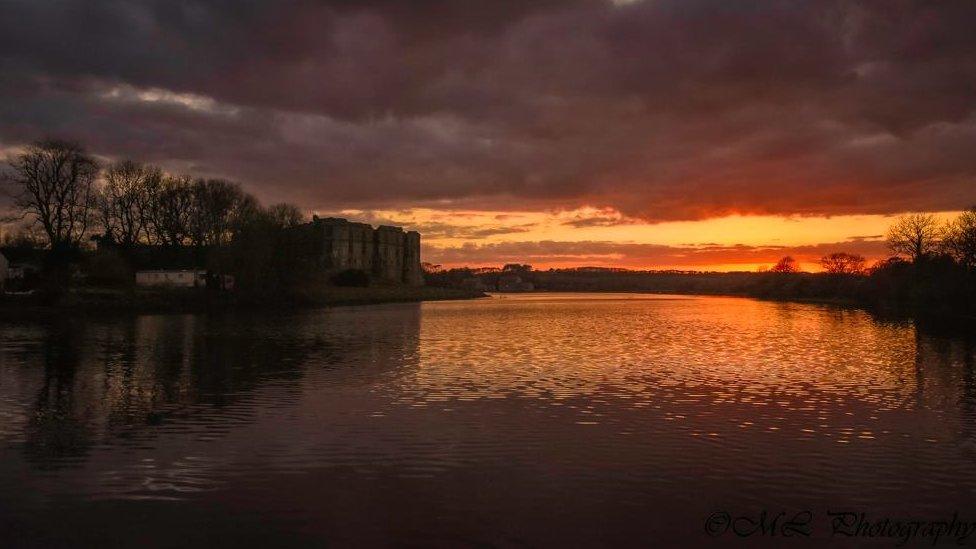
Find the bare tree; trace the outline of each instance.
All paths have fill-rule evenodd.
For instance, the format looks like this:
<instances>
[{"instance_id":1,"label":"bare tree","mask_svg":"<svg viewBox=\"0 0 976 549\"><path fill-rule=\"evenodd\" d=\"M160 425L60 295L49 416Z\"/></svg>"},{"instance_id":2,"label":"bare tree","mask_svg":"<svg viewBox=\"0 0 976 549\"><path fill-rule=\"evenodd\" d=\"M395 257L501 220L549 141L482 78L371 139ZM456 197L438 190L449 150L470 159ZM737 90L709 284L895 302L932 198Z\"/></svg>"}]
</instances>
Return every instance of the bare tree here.
<instances>
[{"instance_id":1,"label":"bare tree","mask_svg":"<svg viewBox=\"0 0 976 549\"><path fill-rule=\"evenodd\" d=\"M226 238L231 239L243 228L257 222L266 222L271 221L268 213L252 195L241 192L236 200L230 215L229 235Z\"/></svg>"},{"instance_id":2,"label":"bare tree","mask_svg":"<svg viewBox=\"0 0 976 549\"><path fill-rule=\"evenodd\" d=\"M821 266L825 272L832 274L840 274L857 275L865 273L865 258L859 255L840 252L827 255L820 259Z\"/></svg>"},{"instance_id":3,"label":"bare tree","mask_svg":"<svg viewBox=\"0 0 976 549\"><path fill-rule=\"evenodd\" d=\"M887 238L887 245L894 254L907 256L911 261L916 262L928 256L936 251L939 244L940 226L934 215L921 213L915 213L898 217L888 231Z\"/></svg>"},{"instance_id":4,"label":"bare tree","mask_svg":"<svg viewBox=\"0 0 976 549\"><path fill-rule=\"evenodd\" d=\"M163 178L158 189L150 198L150 206L147 210L147 217L146 224L154 242L162 245L177 246L183 245L190 240L193 219L195 211L195 204L192 179L188 176L168 176Z\"/></svg>"},{"instance_id":5,"label":"bare tree","mask_svg":"<svg viewBox=\"0 0 976 549\"><path fill-rule=\"evenodd\" d=\"M144 241L148 244L153 245L162 244L153 226L154 221L158 214L157 210L164 183L166 176L158 166L150 165L144 165L149 173L142 181L142 191L139 195L140 200L139 211L143 228Z\"/></svg>"},{"instance_id":6,"label":"bare tree","mask_svg":"<svg viewBox=\"0 0 976 549\"><path fill-rule=\"evenodd\" d=\"M772 267L769 272L778 273L795 273L799 271L796 261L790 256L785 256L778 261L775 266Z\"/></svg>"},{"instance_id":7,"label":"bare tree","mask_svg":"<svg viewBox=\"0 0 976 549\"><path fill-rule=\"evenodd\" d=\"M173 246L188 244L195 246L218 246L228 244L235 232L255 217L264 213L257 201L250 195L243 192L238 184L218 179L205 179L192 180L187 176L164 177L151 197L147 212L146 229L156 243Z\"/></svg>"},{"instance_id":8,"label":"bare tree","mask_svg":"<svg viewBox=\"0 0 976 549\"><path fill-rule=\"evenodd\" d=\"M961 214L946 227L942 243L945 251L949 254L961 265L970 269L976 268L976 205Z\"/></svg>"},{"instance_id":9,"label":"bare tree","mask_svg":"<svg viewBox=\"0 0 976 549\"><path fill-rule=\"evenodd\" d=\"M152 231L148 230L148 225L155 195L162 179L162 172L158 167L127 161L120 161L108 167L105 173L105 182L98 193L97 208L106 237L123 246L130 246L139 242L145 234L147 242L152 240Z\"/></svg>"},{"instance_id":10,"label":"bare tree","mask_svg":"<svg viewBox=\"0 0 976 549\"><path fill-rule=\"evenodd\" d=\"M190 226L190 240L196 246L225 244L229 241L234 223L243 202L245 195L237 184L218 179L201 180L194 182L192 189L194 205Z\"/></svg>"},{"instance_id":11,"label":"bare tree","mask_svg":"<svg viewBox=\"0 0 976 549\"><path fill-rule=\"evenodd\" d=\"M96 160L87 154L81 146L72 142L56 140L46 140L29 145L24 152L15 156L10 162L13 172L9 179L13 183L15 204L27 216L42 227L52 249L77 246L84 237L89 225L95 196L94 186L99 170Z\"/></svg>"},{"instance_id":12,"label":"bare tree","mask_svg":"<svg viewBox=\"0 0 976 549\"><path fill-rule=\"evenodd\" d=\"M280 203L267 207L267 214L274 225L279 228L287 228L299 225L306 221L306 216L297 206L287 203Z\"/></svg>"}]
</instances>

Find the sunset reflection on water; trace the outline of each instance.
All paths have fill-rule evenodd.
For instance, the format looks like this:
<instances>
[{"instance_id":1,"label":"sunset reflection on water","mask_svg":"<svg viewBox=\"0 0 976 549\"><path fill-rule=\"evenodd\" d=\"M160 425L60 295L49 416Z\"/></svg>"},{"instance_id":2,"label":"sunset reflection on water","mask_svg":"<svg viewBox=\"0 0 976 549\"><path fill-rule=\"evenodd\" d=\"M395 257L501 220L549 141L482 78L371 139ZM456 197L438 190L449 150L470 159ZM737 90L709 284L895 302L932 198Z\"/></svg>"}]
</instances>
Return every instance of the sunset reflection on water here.
<instances>
[{"instance_id":1,"label":"sunset reflection on water","mask_svg":"<svg viewBox=\"0 0 976 549\"><path fill-rule=\"evenodd\" d=\"M842 506L922 515L949 512L975 501L976 483L969 474L976 457L976 347L966 338L928 333L907 322L882 320L858 310L731 298L601 294L498 295L487 300L344 308L277 315L147 316L121 320L51 321L2 325L0 333L0 464L0 532L15 533L23 545L48 546L73 540L82 521L89 542L150 538L156 544L265 539L281 544L319 539L377 544L398 540L422 544L571 542L591 546L659 537L694 540L709 509L749 510L764 506L819 509ZM195 531L172 532L166 521L197 525ZM238 526L243 518L256 516L262 526Z\"/></svg>"}]
</instances>

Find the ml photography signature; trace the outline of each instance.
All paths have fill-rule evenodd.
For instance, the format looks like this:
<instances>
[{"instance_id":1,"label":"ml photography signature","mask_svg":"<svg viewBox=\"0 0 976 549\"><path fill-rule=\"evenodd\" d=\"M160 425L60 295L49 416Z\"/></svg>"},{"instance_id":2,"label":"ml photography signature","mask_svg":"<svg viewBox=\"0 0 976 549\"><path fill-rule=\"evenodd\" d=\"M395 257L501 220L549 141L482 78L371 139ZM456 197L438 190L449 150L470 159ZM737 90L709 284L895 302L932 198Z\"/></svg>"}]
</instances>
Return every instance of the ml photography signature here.
<instances>
[{"instance_id":1,"label":"ml photography signature","mask_svg":"<svg viewBox=\"0 0 976 549\"><path fill-rule=\"evenodd\" d=\"M888 539L894 541L896 546L922 542L934 545L945 543L957 545L967 545L976 535L976 521L961 518L958 512L954 512L951 517L935 519L923 518L877 516L863 511L839 510L830 510L815 512L811 510L791 511L776 511L764 510L748 513L733 513L721 510L712 512L704 521L704 529L707 535L717 538L728 537L748 538L752 537L791 538L877 539Z\"/></svg>"}]
</instances>

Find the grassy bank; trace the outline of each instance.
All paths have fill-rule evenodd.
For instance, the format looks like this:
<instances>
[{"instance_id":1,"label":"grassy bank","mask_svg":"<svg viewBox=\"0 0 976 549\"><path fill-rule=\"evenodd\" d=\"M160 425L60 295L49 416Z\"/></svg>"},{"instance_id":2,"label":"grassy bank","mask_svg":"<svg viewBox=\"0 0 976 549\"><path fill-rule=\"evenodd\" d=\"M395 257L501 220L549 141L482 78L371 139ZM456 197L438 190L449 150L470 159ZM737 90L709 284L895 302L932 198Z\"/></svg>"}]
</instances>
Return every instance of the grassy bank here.
<instances>
[{"instance_id":1,"label":"grassy bank","mask_svg":"<svg viewBox=\"0 0 976 549\"><path fill-rule=\"evenodd\" d=\"M486 297L484 293L470 290L421 286L419 287L399 286L349 287L324 286L317 288L305 290L293 297L296 302L314 306L330 306L361 305L385 303L434 301L443 300L470 299Z\"/></svg>"},{"instance_id":2,"label":"grassy bank","mask_svg":"<svg viewBox=\"0 0 976 549\"><path fill-rule=\"evenodd\" d=\"M340 287L325 286L306 290L287 296L246 296L211 292L201 289L156 289L136 288L126 289L80 288L54 294L40 292L29 295L0 295L0 313L7 317L28 317L62 313L73 314L172 313L195 313L213 311L303 308L479 298L484 297L483 293L457 289L425 287L391 286L363 287Z\"/></svg>"}]
</instances>

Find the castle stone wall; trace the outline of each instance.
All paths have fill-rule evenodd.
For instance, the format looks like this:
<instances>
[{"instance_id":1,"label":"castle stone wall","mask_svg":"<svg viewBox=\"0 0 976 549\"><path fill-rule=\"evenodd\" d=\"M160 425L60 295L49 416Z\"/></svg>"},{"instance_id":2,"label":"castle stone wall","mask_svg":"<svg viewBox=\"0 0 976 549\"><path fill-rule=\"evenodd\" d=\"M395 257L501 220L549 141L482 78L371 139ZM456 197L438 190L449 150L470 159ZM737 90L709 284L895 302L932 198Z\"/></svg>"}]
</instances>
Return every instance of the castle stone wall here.
<instances>
[{"instance_id":1,"label":"castle stone wall","mask_svg":"<svg viewBox=\"0 0 976 549\"><path fill-rule=\"evenodd\" d=\"M375 231L374 236L375 240L376 258L373 274L381 278L389 280L402 280L402 273L405 253L404 248L404 232L400 227L380 226Z\"/></svg>"},{"instance_id":2,"label":"castle stone wall","mask_svg":"<svg viewBox=\"0 0 976 549\"><path fill-rule=\"evenodd\" d=\"M420 254L420 244L421 234L415 231L410 231L404 234L404 261L402 266L403 272L402 278L405 283L417 286L424 284Z\"/></svg>"},{"instance_id":3,"label":"castle stone wall","mask_svg":"<svg viewBox=\"0 0 976 549\"><path fill-rule=\"evenodd\" d=\"M313 243L311 253L319 254L316 263L327 272L337 272L349 269L360 269L379 279L413 285L423 285L423 280L420 261L420 234L414 231L404 232L401 227L381 226L375 229L369 224L351 222L340 218L315 218L303 228L311 233Z\"/></svg>"}]
</instances>

